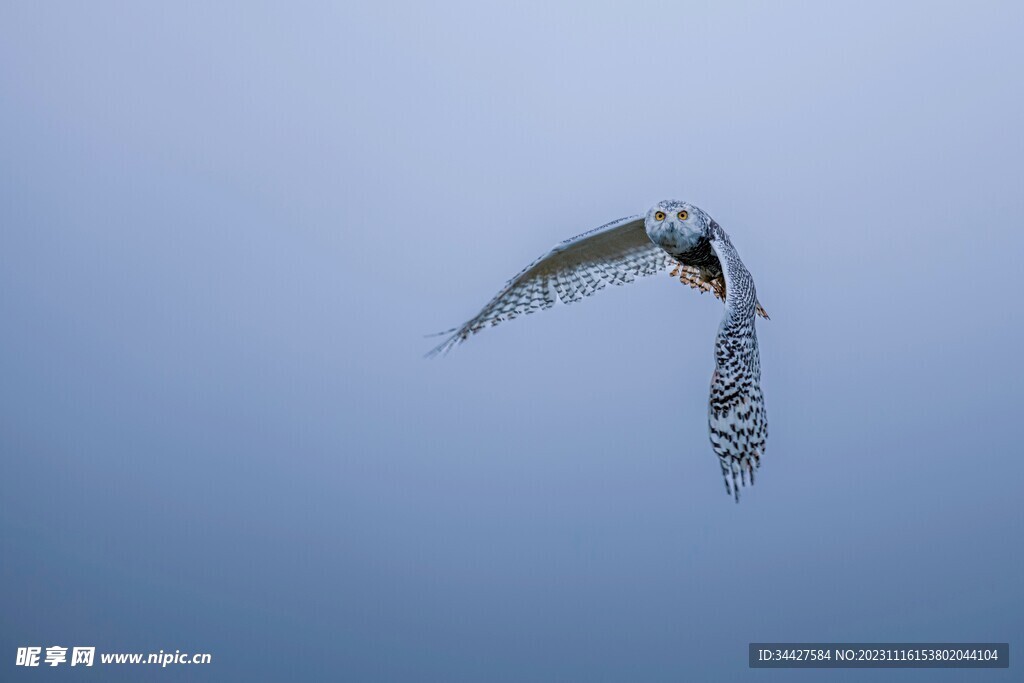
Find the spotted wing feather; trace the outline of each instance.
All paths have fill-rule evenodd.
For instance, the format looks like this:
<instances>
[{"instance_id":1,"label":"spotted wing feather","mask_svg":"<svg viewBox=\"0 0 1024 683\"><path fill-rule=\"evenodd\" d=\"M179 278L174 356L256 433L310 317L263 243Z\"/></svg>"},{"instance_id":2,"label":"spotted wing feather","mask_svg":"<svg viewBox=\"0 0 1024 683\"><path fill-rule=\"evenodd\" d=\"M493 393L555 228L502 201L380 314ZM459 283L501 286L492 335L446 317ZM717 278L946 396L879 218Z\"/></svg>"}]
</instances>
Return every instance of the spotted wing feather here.
<instances>
[{"instance_id":1,"label":"spotted wing feather","mask_svg":"<svg viewBox=\"0 0 1024 683\"><path fill-rule=\"evenodd\" d=\"M608 285L625 285L637 277L655 274L664 270L675 261L659 247L650 241L644 228L644 216L631 216L610 223L562 242L532 263L511 280L479 313L464 324L445 333L450 335L430 355L446 352L480 330L523 315L550 308L559 300L565 304L574 303L599 291Z\"/></svg>"},{"instance_id":2,"label":"spotted wing feather","mask_svg":"<svg viewBox=\"0 0 1024 683\"><path fill-rule=\"evenodd\" d=\"M727 493L739 500L740 485L752 484L766 446L767 434L767 419L763 394L760 384L760 363L755 324L757 300L753 279L740 259L728 236L716 223L712 223L712 244L721 261L726 287L725 311L715 342L715 370L712 378L709 402L709 434L712 447L719 459Z\"/></svg>"}]
</instances>

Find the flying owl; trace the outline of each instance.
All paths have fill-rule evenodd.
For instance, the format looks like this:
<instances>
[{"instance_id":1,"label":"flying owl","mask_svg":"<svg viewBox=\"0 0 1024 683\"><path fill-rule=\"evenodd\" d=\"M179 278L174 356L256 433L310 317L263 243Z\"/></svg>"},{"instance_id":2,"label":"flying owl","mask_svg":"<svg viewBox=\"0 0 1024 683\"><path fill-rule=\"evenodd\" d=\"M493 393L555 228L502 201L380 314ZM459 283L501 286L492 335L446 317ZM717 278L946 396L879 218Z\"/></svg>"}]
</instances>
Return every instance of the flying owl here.
<instances>
[{"instance_id":1,"label":"flying owl","mask_svg":"<svg viewBox=\"0 0 1024 683\"><path fill-rule=\"evenodd\" d=\"M619 285L672 268L671 275L701 292L710 291L725 302L725 310L715 341L715 369L712 375L709 402L709 435L713 451L718 455L727 493L739 500L739 487L753 481L766 445L767 421L760 381L760 364L754 316L769 317L757 299L753 280L726 233L707 213L690 203L668 199L655 205L644 215L625 217L561 242L514 277L478 314L461 326L440 334L451 335L428 355L444 353L481 330L516 317L552 307L557 299L569 305L611 284Z\"/></svg>"}]
</instances>

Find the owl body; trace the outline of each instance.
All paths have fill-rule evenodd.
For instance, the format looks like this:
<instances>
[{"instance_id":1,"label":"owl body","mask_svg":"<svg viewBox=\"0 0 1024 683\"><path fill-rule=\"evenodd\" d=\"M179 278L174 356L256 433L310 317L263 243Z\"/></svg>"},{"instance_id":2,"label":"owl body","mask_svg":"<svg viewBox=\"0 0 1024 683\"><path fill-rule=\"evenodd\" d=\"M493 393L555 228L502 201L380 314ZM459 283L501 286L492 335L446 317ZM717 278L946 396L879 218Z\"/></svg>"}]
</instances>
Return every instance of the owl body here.
<instances>
[{"instance_id":1,"label":"owl body","mask_svg":"<svg viewBox=\"0 0 1024 683\"><path fill-rule=\"evenodd\" d=\"M726 300L726 282L720 258L710 237L715 228L724 233L715 221L703 211L689 203L672 200L660 203L649 211L645 219L645 229L651 242L661 248L676 266L671 274L679 276L681 281L701 291L712 291L718 299ZM767 319L769 315L755 298L755 313Z\"/></svg>"}]
</instances>

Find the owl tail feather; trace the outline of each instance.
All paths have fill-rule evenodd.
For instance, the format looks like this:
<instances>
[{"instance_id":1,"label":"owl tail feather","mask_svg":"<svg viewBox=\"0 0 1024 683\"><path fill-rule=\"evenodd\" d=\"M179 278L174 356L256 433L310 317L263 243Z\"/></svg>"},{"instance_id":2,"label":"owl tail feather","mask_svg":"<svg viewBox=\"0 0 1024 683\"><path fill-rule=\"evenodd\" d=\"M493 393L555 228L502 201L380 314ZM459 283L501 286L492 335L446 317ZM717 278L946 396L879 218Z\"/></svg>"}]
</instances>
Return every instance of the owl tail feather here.
<instances>
[{"instance_id":1,"label":"owl tail feather","mask_svg":"<svg viewBox=\"0 0 1024 683\"><path fill-rule=\"evenodd\" d=\"M732 495L738 504L740 496L740 488L748 485L753 486L755 481L755 472L759 468L760 460L759 454L756 450L752 455L745 454L741 457L731 456L719 456L722 473L727 495Z\"/></svg>"}]
</instances>

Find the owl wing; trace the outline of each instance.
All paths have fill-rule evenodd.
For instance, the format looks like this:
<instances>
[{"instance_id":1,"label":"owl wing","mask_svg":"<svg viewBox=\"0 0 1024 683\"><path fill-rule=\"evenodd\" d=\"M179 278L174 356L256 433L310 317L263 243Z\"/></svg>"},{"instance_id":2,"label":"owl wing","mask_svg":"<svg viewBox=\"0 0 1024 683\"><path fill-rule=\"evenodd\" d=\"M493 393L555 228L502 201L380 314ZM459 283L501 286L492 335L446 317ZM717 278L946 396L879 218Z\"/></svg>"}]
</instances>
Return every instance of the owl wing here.
<instances>
[{"instance_id":1,"label":"owl wing","mask_svg":"<svg viewBox=\"0 0 1024 683\"><path fill-rule=\"evenodd\" d=\"M622 285L633 281L636 277L655 274L677 262L649 239L645 230L643 216L632 216L614 221L560 243L528 266L511 280L479 313L460 327L441 333L451 335L428 355L446 352L480 330L517 317L553 307L557 299L566 304L573 303L593 294L609 284Z\"/></svg>"},{"instance_id":2,"label":"owl wing","mask_svg":"<svg viewBox=\"0 0 1024 683\"><path fill-rule=\"evenodd\" d=\"M726 288L725 312L715 342L716 366L712 378L709 400L709 435L713 450L719 459L727 493L731 493L738 502L740 485L746 485L748 476L752 485L766 446L768 424L761 384L760 361L755 323L758 305L754 282L725 231L716 223L712 223L712 246L721 262Z\"/></svg>"}]
</instances>

